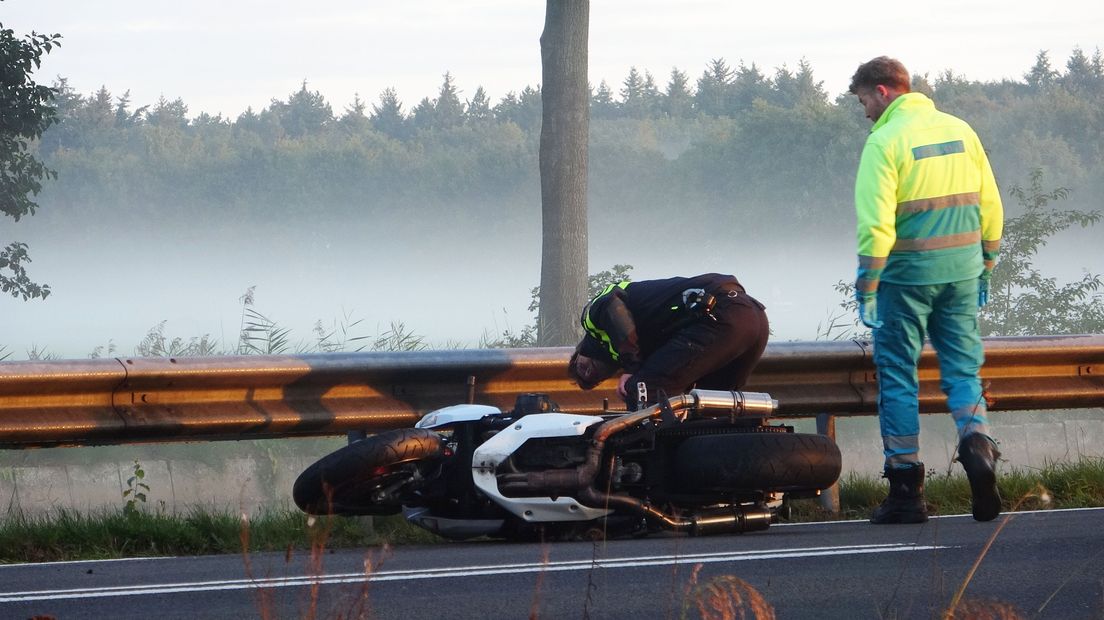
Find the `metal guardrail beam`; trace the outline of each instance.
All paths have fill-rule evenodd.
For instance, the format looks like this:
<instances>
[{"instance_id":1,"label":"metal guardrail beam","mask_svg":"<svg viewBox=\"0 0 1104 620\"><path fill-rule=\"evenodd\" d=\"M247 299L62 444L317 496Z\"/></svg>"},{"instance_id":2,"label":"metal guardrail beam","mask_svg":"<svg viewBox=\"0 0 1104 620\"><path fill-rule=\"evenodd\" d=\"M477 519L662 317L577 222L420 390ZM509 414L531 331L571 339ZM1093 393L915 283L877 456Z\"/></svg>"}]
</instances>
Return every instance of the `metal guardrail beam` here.
<instances>
[{"instance_id":1,"label":"metal guardrail beam","mask_svg":"<svg viewBox=\"0 0 1104 620\"><path fill-rule=\"evenodd\" d=\"M620 406L612 381L585 393L569 382L564 372L570 348L540 348L275 356L112 359L0 363L0 448L325 435L360 429L375 431L412 425L425 411L472 400L509 409L518 393L545 392L567 412L600 414L606 397L614 410ZM984 339L987 362L982 372L994 410L1104 407L1104 335ZM877 391L870 343L861 341L771 343L746 389L767 392L780 401L779 417L806 417L821 413L865 416L876 412ZM944 411L933 351L925 348L921 363L921 409L925 412Z\"/></svg>"}]
</instances>

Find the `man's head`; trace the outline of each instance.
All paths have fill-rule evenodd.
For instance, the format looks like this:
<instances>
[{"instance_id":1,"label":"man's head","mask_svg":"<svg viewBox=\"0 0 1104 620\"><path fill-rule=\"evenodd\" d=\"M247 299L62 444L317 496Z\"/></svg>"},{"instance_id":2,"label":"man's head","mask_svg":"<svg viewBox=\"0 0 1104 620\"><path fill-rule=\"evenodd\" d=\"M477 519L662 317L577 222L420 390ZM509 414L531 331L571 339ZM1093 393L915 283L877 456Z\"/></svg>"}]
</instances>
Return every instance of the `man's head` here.
<instances>
[{"instance_id":1,"label":"man's head","mask_svg":"<svg viewBox=\"0 0 1104 620\"><path fill-rule=\"evenodd\" d=\"M880 56L860 65L852 78L849 91L857 96L869 119L874 122L878 120L892 101L902 94L910 92L911 84L909 73L900 61L884 56Z\"/></svg>"},{"instance_id":2,"label":"man's head","mask_svg":"<svg viewBox=\"0 0 1104 620\"><path fill-rule=\"evenodd\" d=\"M590 390L603 381L614 375L619 367L611 358L608 352L603 345L592 337L588 335L581 340L569 362L568 374L583 390Z\"/></svg>"}]
</instances>

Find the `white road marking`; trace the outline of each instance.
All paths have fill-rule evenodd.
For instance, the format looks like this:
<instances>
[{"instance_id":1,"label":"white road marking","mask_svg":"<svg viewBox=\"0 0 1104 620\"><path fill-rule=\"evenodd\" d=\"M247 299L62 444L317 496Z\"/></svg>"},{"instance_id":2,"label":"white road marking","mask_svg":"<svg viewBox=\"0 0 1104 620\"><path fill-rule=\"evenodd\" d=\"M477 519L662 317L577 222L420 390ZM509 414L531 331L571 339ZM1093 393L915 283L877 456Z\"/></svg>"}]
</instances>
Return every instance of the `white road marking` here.
<instances>
[{"instance_id":1,"label":"white road marking","mask_svg":"<svg viewBox=\"0 0 1104 620\"><path fill-rule=\"evenodd\" d=\"M133 596L178 593L309 586L316 585L456 578L504 574L569 571L725 562L922 551L951 548L946 546L899 544L873 544L755 551L720 552L682 555L663 555L585 560L558 561L386 571L371 573L344 573L328 575L226 580L70 589L0 592L0 603L105 597Z\"/></svg>"}]
</instances>

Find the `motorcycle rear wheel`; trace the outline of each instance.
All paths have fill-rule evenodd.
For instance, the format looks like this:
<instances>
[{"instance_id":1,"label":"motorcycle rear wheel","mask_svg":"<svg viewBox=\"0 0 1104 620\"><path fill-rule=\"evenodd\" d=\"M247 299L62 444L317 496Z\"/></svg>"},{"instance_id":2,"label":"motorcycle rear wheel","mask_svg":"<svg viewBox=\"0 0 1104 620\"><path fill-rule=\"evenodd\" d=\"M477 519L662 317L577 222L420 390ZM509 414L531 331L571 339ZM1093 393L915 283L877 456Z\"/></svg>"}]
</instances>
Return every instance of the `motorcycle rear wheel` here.
<instances>
[{"instance_id":1,"label":"motorcycle rear wheel","mask_svg":"<svg viewBox=\"0 0 1104 620\"><path fill-rule=\"evenodd\" d=\"M678 480L681 489L690 492L756 490L775 491L820 490L830 486L838 479L841 469L841 454L835 443L824 435L791 433L731 433L691 437L682 442L675 452L673 480Z\"/></svg>"},{"instance_id":2,"label":"motorcycle rear wheel","mask_svg":"<svg viewBox=\"0 0 1104 620\"><path fill-rule=\"evenodd\" d=\"M416 479L415 475L435 466L444 453L444 446L438 434L428 430L409 428L380 433L350 444L320 459L301 473L293 485L293 499L298 507L309 514L370 515L385 515L400 512L402 504L402 491L409 491L408 485Z\"/></svg>"}]
</instances>

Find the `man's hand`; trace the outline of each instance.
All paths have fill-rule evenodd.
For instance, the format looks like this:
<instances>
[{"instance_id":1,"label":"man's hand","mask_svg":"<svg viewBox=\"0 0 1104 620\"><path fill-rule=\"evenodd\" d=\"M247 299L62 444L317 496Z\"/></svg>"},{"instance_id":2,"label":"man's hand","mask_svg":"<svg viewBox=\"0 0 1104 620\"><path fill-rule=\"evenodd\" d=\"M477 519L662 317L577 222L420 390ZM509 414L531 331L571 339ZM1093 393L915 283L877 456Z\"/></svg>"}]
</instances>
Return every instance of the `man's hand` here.
<instances>
[{"instance_id":1,"label":"man's hand","mask_svg":"<svg viewBox=\"0 0 1104 620\"><path fill-rule=\"evenodd\" d=\"M858 311L861 322L867 327L871 329L878 329L882 327L884 323L877 319L877 314L876 293L866 293L856 292L856 298L858 305Z\"/></svg>"},{"instance_id":2,"label":"man's hand","mask_svg":"<svg viewBox=\"0 0 1104 620\"><path fill-rule=\"evenodd\" d=\"M978 308L984 307L988 303L990 290L990 283L989 272L985 272L979 279L978 288Z\"/></svg>"},{"instance_id":3,"label":"man's hand","mask_svg":"<svg viewBox=\"0 0 1104 620\"><path fill-rule=\"evenodd\" d=\"M627 373L621 375L619 381L617 391L618 395L626 399L628 395L627 390L627 384L632 375Z\"/></svg>"},{"instance_id":4,"label":"man's hand","mask_svg":"<svg viewBox=\"0 0 1104 620\"><path fill-rule=\"evenodd\" d=\"M855 298L858 304L858 311L861 322L870 329L877 329L883 327L883 322L877 319L877 306L876 301L878 284L887 259L860 255L855 286Z\"/></svg>"}]
</instances>

